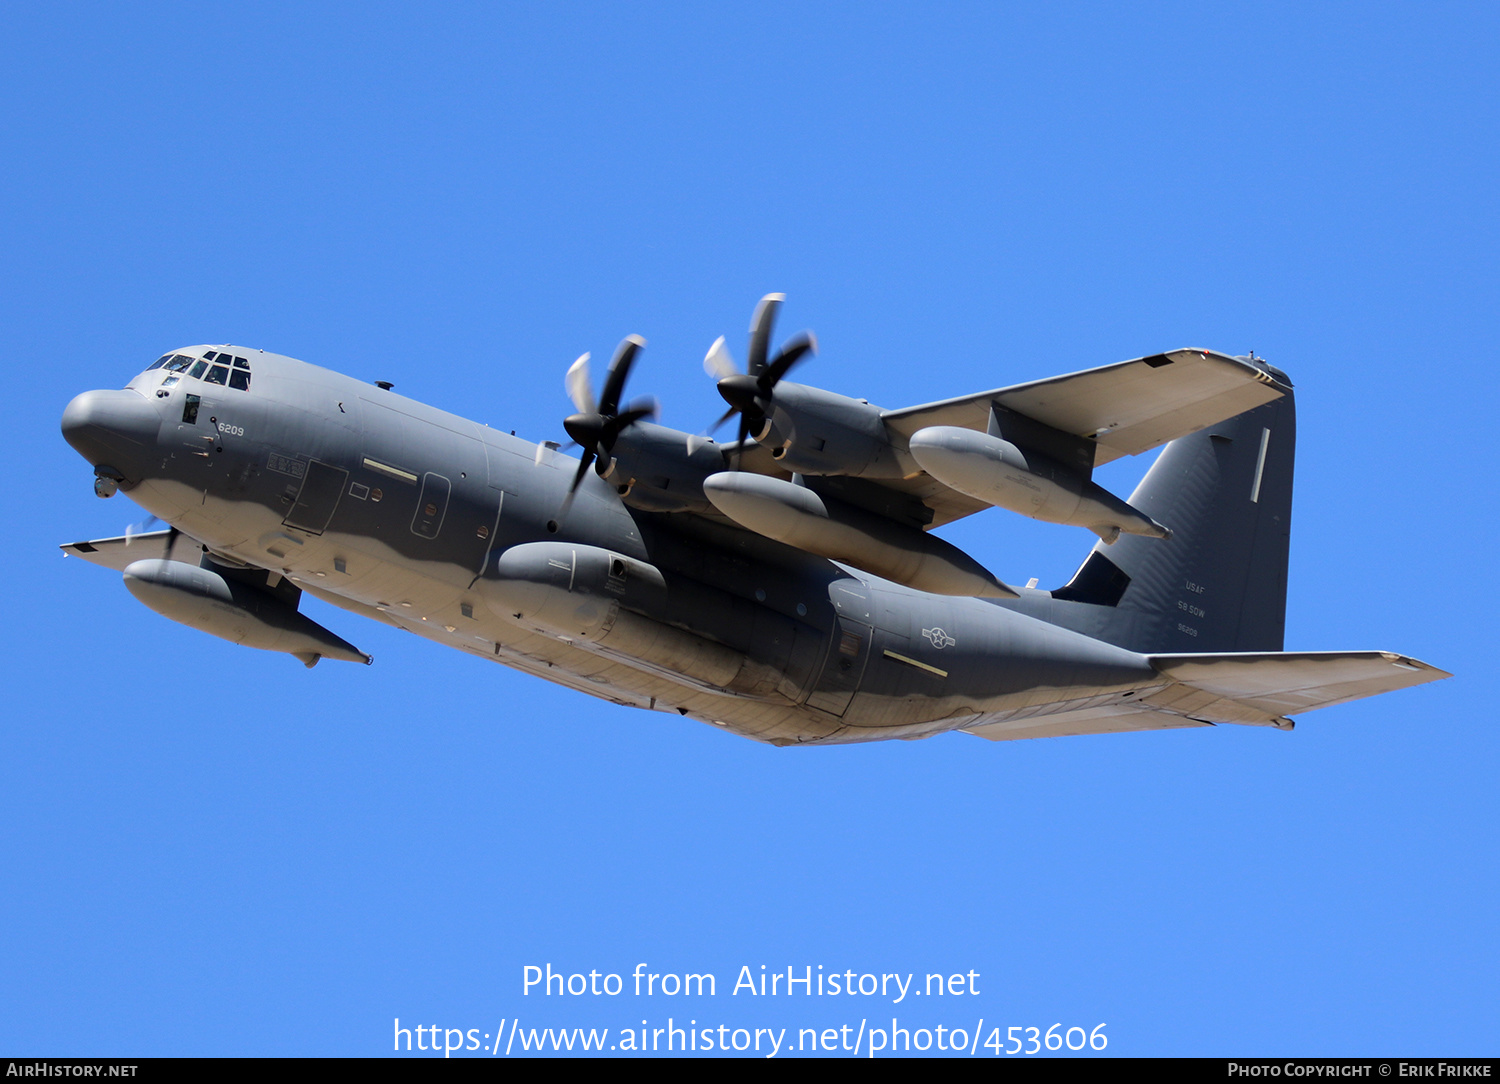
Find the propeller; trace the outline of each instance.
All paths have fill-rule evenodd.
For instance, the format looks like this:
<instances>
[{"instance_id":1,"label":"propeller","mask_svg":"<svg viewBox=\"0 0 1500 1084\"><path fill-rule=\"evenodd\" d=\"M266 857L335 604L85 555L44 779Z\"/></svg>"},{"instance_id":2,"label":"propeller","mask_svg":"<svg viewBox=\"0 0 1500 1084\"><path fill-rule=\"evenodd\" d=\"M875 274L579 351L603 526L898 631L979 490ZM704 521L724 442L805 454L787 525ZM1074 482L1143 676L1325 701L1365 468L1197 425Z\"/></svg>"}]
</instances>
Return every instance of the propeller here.
<instances>
[{"instance_id":1,"label":"propeller","mask_svg":"<svg viewBox=\"0 0 1500 1084\"><path fill-rule=\"evenodd\" d=\"M816 337L810 332L802 332L788 340L772 359L767 357L774 321L786 295L772 292L761 299L754 312L750 328L749 354L746 372L739 372L721 336L710 348L704 360L705 372L716 378L718 391L730 407L708 431L713 432L733 415L739 413L738 443L741 449L752 430L760 431L769 417L775 385L798 363L817 349Z\"/></svg>"},{"instance_id":2,"label":"propeller","mask_svg":"<svg viewBox=\"0 0 1500 1084\"><path fill-rule=\"evenodd\" d=\"M146 518L137 523L128 525L125 530L125 537L128 545L135 536L152 532L158 525L164 525L164 521L153 514L149 514Z\"/></svg>"},{"instance_id":3,"label":"propeller","mask_svg":"<svg viewBox=\"0 0 1500 1084\"><path fill-rule=\"evenodd\" d=\"M152 533L158 526L168 526L168 532L163 557L167 560L171 560L174 548L181 534L180 530L174 526L165 522L153 514L149 514L146 518L139 522L127 526L125 530L126 546L130 546L137 536Z\"/></svg>"},{"instance_id":4,"label":"propeller","mask_svg":"<svg viewBox=\"0 0 1500 1084\"><path fill-rule=\"evenodd\" d=\"M611 361L598 401L593 398L588 368L590 354L585 353L570 366L565 379L566 390L577 412L564 420L564 428L582 451L579 467L570 485L563 510L567 510L591 462L596 464L596 473L603 475L610 460L610 453L621 432L636 421L657 414L658 404L653 400L640 400L621 411L620 401L630 370L639 351L647 344L639 335L630 335L620 343Z\"/></svg>"}]
</instances>

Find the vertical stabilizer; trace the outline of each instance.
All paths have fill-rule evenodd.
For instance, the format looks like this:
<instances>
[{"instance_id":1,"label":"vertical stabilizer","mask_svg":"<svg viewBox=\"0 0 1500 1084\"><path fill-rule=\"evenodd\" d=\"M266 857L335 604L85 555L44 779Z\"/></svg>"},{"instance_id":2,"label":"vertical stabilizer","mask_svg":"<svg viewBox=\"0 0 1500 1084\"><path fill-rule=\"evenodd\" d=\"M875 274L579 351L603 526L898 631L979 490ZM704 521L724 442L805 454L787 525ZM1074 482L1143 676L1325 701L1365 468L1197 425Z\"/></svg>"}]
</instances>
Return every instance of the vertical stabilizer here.
<instances>
[{"instance_id":1,"label":"vertical stabilizer","mask_svg":"<svg viewBox=\"0 0 1500 1084\"><path fill-rule=\"evenodd\" d=\"M1025 598L1005 605L1142 653L1280 651L1283 643L1295 443L1295 404L1290 391L1281 399L1169 443L1128 502L1173 531L1170 540L1124 535L1114 545L1097 544L1068 585L1044 597Z\"/></svg>"}]
</instances>

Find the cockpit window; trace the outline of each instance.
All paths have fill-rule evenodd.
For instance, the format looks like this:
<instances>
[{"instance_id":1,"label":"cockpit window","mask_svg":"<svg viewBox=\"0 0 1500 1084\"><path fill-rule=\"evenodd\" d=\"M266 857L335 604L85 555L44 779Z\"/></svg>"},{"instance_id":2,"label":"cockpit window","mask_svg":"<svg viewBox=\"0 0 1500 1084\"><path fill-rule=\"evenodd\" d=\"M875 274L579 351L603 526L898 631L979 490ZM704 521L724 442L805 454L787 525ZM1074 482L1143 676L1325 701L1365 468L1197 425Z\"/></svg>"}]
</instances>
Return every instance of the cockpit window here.
<instances>
[{"instance_id":1,"label":"cockpit window","mask_svg":"<svg viewBox=\"0 0 1500 1084\"><path fill-rule=\"evenodd\" d=\"M160 387L167 388L178 382L177 374L203 380L207 383L226 387L240 391L248 391L251 383L251 367L248 359L220 350L204 351L201 358L193 355L178 353L164 355L149 367L147 371L161 369L164 374L174 374L165 377Z\"/></svg>"},{"instance_id":2,"label":"cockpit window","mask_svg":"<svg viewBox=\"0 0 1500 1084\"><path fill-rule=\"evenodd\" d=\"M249 361L245 357L231 355L226 352L220 352L216 359L216 366L224 366L232 364L233 368L227 372L228 387L238 390L249 390L251 378ZM225 373L216 368L214 372L220 374L216 377L211 373L208 379L215 383L224 383Z\"/></svg>"}]
</instances>

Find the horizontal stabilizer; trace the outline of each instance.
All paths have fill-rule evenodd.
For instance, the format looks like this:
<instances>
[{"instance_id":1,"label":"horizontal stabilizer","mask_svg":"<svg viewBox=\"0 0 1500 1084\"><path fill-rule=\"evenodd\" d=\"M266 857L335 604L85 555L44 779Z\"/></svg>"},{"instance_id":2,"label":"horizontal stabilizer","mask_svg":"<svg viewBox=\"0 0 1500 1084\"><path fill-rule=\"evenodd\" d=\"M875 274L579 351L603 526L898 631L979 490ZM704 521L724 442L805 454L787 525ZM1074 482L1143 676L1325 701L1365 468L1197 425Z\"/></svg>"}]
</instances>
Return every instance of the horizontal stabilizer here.
<instances>
[{"instance_id":1,"label":"horizontal stabilizer","mask_svg":"<svg viewBox=\"0 0 1500 1084\"><path fill-rule=\"evenodd\" d=\"M63 554L79 557L91 563L122 572L129 565L141 559L170 559L169 546L178 552L176 557L196 563L198 559L198 543L179 532L162 530L62 545Z\"/></svg>"},{"instance_id":2,"label":"horizontal stabilizer","mask_svg":"<svg viewBox=\"0 0 1500 1084\"><path fill-rule=\"evenodd\" d=\"M1138 454L1277 399L1291 389L1274 374L1250 361L1196 348L1179 350L941 402L885 412L883 418L890 429L907 437L929 426L954 426L986 432L993 403L1060 431L1095 441L1094 467L1122 456Z\"/></svg>"},{"instance_id":3,"label":"horizontal stabilizer","mask_svg":"<svg viewBox=\"0 0 1500 1084\"><path fill-rule=\"evenodd\" d=\"M1148 698L1148 703L1212 722L1265 724L1285 715L1313 710L1449 677L1449 673L1416 660L1388 652L1282 652L1278 653L1166 654L1149 656L1153 667L1176 684Z\"/></svg>"},{"instance_id":4,"label":"horizontal stabilizer","mask_svg":"<svg viewBox=\"0 0 1500 1084\"><path fill-rule=\"evenodd\" d=\"M1168 683L1130 694L1130 699L1029 716L983 717L962 730L995 741L1178 728L1226 723L1292 728L1287 716L1449 677L1449 673L1410 658L1387 652L1313 652L1295 653L1164 654L1149 656L1150 662Z\"/></svg>"}]
</instances>

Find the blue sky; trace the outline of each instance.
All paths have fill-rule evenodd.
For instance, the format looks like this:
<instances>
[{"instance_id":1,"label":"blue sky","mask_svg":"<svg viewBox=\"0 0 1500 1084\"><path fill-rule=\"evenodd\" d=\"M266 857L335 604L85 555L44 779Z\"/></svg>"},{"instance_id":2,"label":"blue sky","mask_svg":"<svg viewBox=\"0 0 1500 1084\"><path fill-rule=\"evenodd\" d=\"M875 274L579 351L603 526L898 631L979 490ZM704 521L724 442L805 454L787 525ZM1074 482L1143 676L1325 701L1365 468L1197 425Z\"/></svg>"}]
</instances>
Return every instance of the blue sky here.
<instances>
[{"instance_id":1,"label":"blue sky","mask_svg":"<svg viewBox=\"0 0 1500 1084\"><path fill-rule=\"evenodd\" d=\"M0 14L0 338L13 524L0 541L12 575L0 798L0 1054L381 1054L402 1024L640 1027L640 1020L819 1029L898 1016L903 1026L1101 1024L1117 1054L1493 1055L1497 999L1494 489L1488 452L1496 411L1497 18L1485 5L446 5L12 6ZM666 423L699 430L723 409L699 361L719 333L738 350L755 300L785 290L783 330L816 329L823 352L799 377L894 408L1188 345L1266 356L1297 383L1300 426L1287 648L1395 649L1455 672L1454 680L1306 716L1294 735L1239 728L992 745L961 735L850 748L778 750L584 697L308 602L309 612L377 657L374 667L300 665L177 627L135 603L112 573L58 556L57 543L118 533L143 513L91 495L89 470L57 433L62 406L79 390L119 386L163 350L198 341L254 345L347 372L534 439L562 439L566 364L636 331L649 339L631 390L660 396ZM882 973L979 972L981 993L943 1002L729 997L740 966ZM944 531L1006 580L1062 583L1087 551L1090 536L992 511ZM550 962L558 970L713 972L721 993L703 999L523 997L522 967ZM1126 492L1148 464L1132 459L1103 479Z\"/></svg>"}]
</instances>

